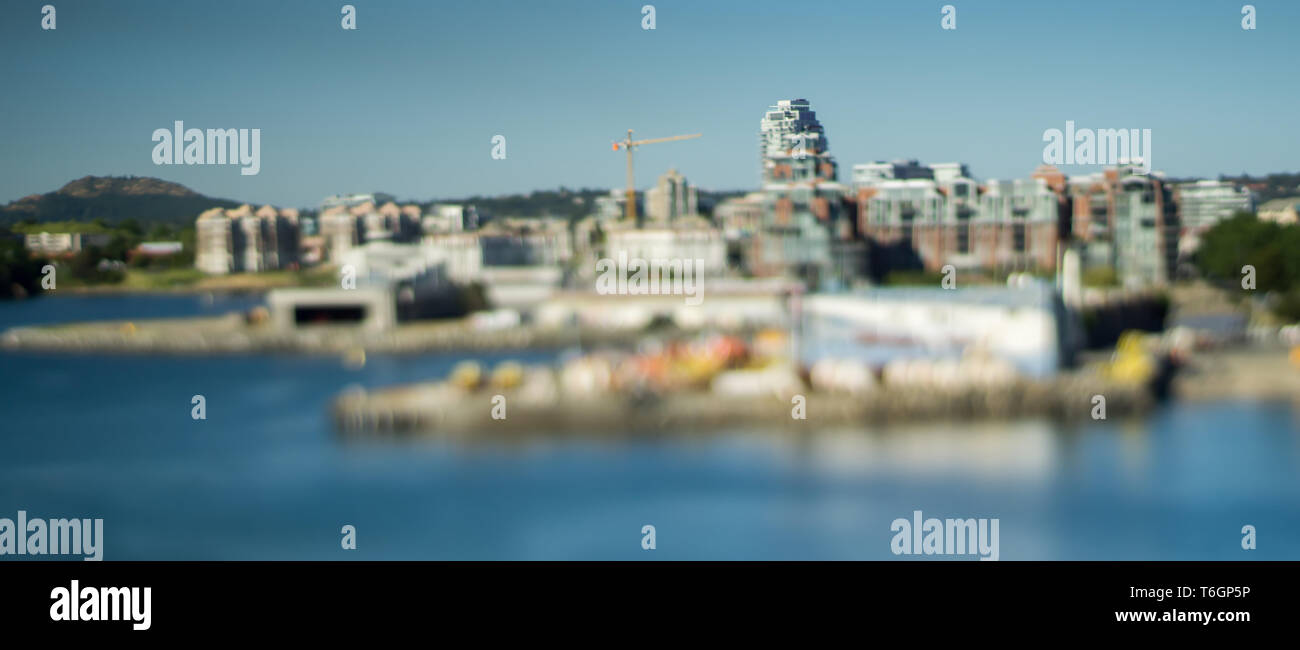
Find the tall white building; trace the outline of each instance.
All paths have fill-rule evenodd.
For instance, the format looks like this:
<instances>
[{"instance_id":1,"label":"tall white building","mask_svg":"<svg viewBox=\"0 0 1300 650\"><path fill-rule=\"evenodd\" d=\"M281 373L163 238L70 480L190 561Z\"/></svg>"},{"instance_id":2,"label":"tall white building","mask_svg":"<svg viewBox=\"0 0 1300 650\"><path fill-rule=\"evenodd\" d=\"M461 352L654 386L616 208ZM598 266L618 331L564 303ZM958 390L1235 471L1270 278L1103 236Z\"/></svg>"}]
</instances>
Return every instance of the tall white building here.
<instances>
[{"instance_id":1,"label":"tall white building","mask_svg":"<svg viewBox=\"0 0 1300 650\"><path fill-rule=\"evenodd\" d=\"M232 209L212 208L200 214L196 221L196 268L208 274L226 274L234 272L257 272L288 267L298 262L299 236L298 211L293 209L277 209L268 205L254 211L248 204Z\"/></svg>"},{"instance_id":2,"label":"tall white building","mask_svg":"<svg viewBox=\"0 0 1300 650\"><path fill-rule=\"evenodd\" d=\"M852 237L852 225L844 217L843 203L846 188L837 181L838 167L829 150L829 143L823 128L806 99L780 100L768 109L761 120L759 138L762 189L768 211L761 229L747 246L750 270L759 275L790 273L810 280L853 275L859 260L842 258L841 251L848 249L839 245Z\"/></svg>"}]
</instances>

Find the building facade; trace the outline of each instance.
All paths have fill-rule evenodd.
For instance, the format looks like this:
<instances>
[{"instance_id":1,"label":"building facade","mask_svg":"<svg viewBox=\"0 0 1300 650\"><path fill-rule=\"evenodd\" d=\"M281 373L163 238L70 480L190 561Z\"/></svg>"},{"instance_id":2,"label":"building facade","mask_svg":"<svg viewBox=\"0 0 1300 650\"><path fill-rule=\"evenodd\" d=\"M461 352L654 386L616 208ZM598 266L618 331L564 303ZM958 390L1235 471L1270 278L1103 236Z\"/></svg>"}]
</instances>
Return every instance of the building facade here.
<instances>
[{"instance_id":1,"label":"building facade","mask_svg":"<svg viewBox=\"0 0 1300 650\"><path fill-rule=\"evenodd\" d=\"M665 225L686 217L696 215L698 211L697 189L687 182L686 178L675 169L671 169L659 177L656 186L645 192L646 213L650 225Z\"/></svg>"},{"instance_id":2,"label":"building facade","mask_svg":"<svg viewBox=\"0 0 1300 650\"><path fill-rule=\"evenodd\" d=\"M1195 182L1175 184L1174 189L1174 198L1178 205L1182 228L1202 232L1239 211L1253 211L1255 206L1254 195L1247 189L1229 182L1214 180L1200 180Z\"/></svg>"},{"instance_id":3,"label":"building facade","mask_svg":"<svg viewBox=\"0 0 1300 650\"><path fill-rule=\"evenodd\" d=\"M293 209L277 209L268 205L255 211L247 204L232 209L212 208L200 214L196 221L196 250L195 265L201 272L218 275L239 272L256 272L294 267L299 261L299 213Z\"/></svg>"}]
</instances>

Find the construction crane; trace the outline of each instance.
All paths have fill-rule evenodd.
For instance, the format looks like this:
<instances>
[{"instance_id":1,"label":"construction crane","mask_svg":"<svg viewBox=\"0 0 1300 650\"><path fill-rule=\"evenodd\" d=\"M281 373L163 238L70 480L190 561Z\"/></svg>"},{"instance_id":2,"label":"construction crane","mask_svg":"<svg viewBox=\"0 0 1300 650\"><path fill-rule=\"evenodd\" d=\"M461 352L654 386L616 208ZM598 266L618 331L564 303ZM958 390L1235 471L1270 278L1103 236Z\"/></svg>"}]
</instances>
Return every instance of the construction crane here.
<instances>
[{"instance_id":1,"label":"construction crane","mask_svg":"<svg viewBox=\"0 0 1300 650\"><path fill-rule=\"evenodd\" d=\"M625 216L631 223L636 221L637 215L635 205L635 192L633 158L633 149L638 146L648 144L691 139L701 137L702 134L683 135L634 141L632 139L633 129L628 129L626 138L620 142L616 141L612 143L613 151L617 152L621 148L627 151L627 180Z\"/></svg>"}]
</instances>

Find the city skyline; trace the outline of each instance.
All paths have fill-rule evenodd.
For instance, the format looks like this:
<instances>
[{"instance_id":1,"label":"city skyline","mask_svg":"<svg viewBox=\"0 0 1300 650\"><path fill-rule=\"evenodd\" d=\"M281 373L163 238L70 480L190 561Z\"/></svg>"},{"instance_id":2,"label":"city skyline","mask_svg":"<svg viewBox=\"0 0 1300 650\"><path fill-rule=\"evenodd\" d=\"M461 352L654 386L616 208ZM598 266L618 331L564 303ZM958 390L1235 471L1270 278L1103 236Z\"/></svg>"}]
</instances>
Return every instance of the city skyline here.
<instances>
[{"instance_id":1,"label":"city skyline","mask_svg":"<svg viewBox=\"0 0 1300 650\"><path fill-rule=\"evenodd\" d=\"M637 152L638 188L645 190L662 171L674 167L701 189L744 190L758 188L754 140L764 110L779 98L810 99L834 142L842 182L854 164L897 159L968 163L978 179L1024 178L1042 161L1042 133L1071 121L1093 128L1150 128L1157 169L1179 178L1287 171L1300 136L1284 128L1298 91L1286 76L1287 34L1273 27L1300 8L1260 2L1258 30L1241 30L1238 9L1161 3L1043 8L1020 2L983 8L958 4L958 29L940 30L940 4L897 7L834 2L799 9L819 33L806 56L786 55L780 41L793 37L777 3L756 2L740 13L729 2L700 6L660 1L655 31L641 30L640 4L585 3L545 8L507 4L466 7L357 3L358 31L341 30L337 7L296 3L265 6L240 2L220 11L199 7L59 5L58 30L41 31L38 5L0 26L0 32L23 53L5 65L14 86L30 90L28 102L10 98L2 134L8 150L0 178L0 202L48 191L85 175L150 176L180 183L205 195L255 203L309 207L331 194L376 190L420 200L515 194L558 187L621 188L623 165L608 144L631 126L641 138L702 131L701 140ZM234 166L155 166L149 134L181 120L198 128L262 129L261 173L244 177ZM1024 51L1057 49L1064 40L1084 44L1055 56L1025 57ZM1241 80L1241 66L1252 66L1254 86L1231 87L1214 79ZM493 137L507 137L507 159L492 159ZM1227 120L1243 102L1252 106L1251 120ZM1177 53L1179 61L1148 61L1147 52ZM1087 173L1101 167L1064 167L1068 174ZM113 67L94 51L113 50ZM82 83L65 81L80 69Z\"/></svg>"}]
</instances>

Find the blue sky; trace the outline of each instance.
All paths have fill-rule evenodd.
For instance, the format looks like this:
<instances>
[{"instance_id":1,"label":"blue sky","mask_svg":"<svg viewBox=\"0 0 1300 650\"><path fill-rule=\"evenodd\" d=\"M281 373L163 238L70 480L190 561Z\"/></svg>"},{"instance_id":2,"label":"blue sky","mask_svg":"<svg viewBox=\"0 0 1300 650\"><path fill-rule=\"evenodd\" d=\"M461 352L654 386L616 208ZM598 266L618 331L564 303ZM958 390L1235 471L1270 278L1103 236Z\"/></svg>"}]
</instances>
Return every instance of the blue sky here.
<instances>
[{"instance_id":1,"label":"blue sky","mask_svg":"<svg viewBox=\"0 0 1300 650\"><path fill-rule=\"evenodd\" d=\"M644 147L637 155L639 186L673 165L702 188L743 189L758 185L758 121L777 99L803 97L814 103L846 180L852 163L907 157L929 162L962 161L981 179L1025 176L1042 160L1042 131L1073 121L1082 128L1152 128L1155 167L1177 176L1296 170L1299 139L1300 74L1297 70L1300 2L1257 0L1257 30L1241 30L1241 2L1168 0L1075 2L995 1L594 0L356 1L359 30L341 30L340 2L170 2L42 0L4 3L0 31L4 88L0 101L0 202L51 190L84 174L158 176L222 198L308 207L331 193L379 190L414 199L509 193L556 187L618 187L624 182L623 154L610 151L610 142L632 127L640 138L702 132L702 139ZM154 166L150 133L177 120L192 128L261 128L261 173L243 177L234 166ZM40 6L57 6L57 30L40 30ZM957 30L940 30L942 5L957 7ZM656 6L657 29L641 30L641 5ZM506 135L508 159L491 159L491 137Z\"/></svg>"}]
</instances>

